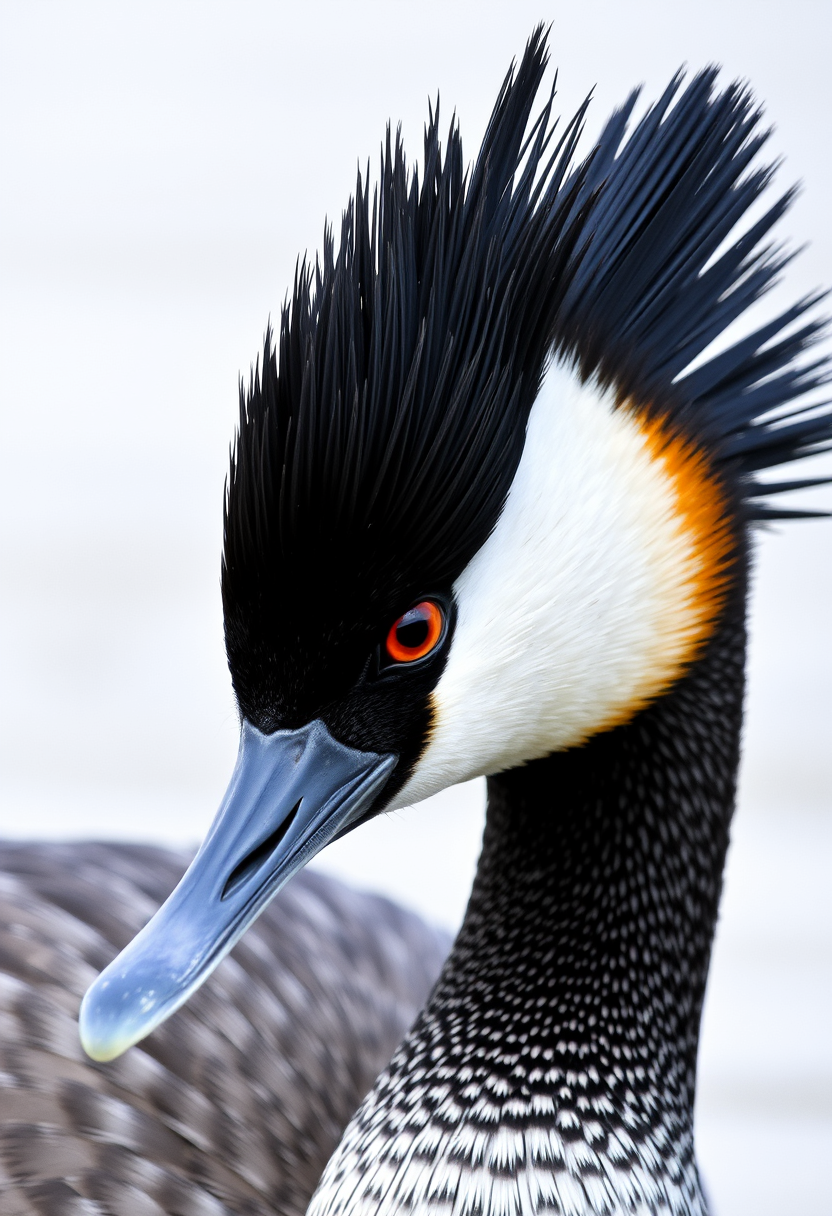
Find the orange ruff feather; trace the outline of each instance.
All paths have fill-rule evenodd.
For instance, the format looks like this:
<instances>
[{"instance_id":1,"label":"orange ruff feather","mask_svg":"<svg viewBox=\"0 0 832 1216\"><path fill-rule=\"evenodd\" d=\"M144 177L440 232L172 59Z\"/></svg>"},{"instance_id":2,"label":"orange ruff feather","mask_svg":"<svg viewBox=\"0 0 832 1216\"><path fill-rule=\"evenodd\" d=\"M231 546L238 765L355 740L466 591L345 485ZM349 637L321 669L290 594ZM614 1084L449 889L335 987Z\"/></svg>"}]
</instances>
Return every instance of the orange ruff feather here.
<instances>
[{"instance_id":1,"label":"orange ruff feather","mask_svg":"<svg viewBox=\"0 0 832 1216\"><path fill-rule=\"evenodd\" d=\"M668 685L675 681L699 655L705 642L710 638L723 610L730 587L737 550L734 513L723 484L706 453L686 436L672 429L665 418L634 412L634 417L644 437L652 459L662 467L672 492L680 531L690 549L685 594L684 624L679 627L687 645L678 659L676 671L669 676Z\"/></svg>"}]
</instances>

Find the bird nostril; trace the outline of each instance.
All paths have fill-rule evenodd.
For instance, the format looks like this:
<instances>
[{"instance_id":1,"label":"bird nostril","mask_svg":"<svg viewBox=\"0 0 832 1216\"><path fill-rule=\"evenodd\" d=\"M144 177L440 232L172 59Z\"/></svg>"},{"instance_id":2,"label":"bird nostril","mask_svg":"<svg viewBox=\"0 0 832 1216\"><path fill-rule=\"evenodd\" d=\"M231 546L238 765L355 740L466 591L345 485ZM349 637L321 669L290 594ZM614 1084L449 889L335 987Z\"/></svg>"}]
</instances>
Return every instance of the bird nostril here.
<instances>
[{"instance_id":1,"label":"bird nostril","mask_svg":"<svg viewBox=\"0 0 832 1216\"><path fill-rule=\"evenodd\" d=\"M294 821L303 799L299 799L295 805L279 826L260 844L253 849L234 869L229 876L224 886L221 896L221 900L225 900L229 896L251 876L271 854L283 839Z\"/></svg>"}]
</instances>

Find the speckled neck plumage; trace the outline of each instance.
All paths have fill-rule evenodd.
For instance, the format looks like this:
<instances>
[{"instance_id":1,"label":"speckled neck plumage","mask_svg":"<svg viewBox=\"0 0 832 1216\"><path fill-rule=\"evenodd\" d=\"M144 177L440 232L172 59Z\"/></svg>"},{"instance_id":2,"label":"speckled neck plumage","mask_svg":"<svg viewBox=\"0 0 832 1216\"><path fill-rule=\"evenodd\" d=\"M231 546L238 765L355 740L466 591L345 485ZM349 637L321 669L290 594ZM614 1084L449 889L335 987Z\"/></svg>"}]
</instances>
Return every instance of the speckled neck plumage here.
<instances>
[{"instance_id":1,"label":"speckled neck plumage","mask_svg":"<svg viewBox=\"0 0 832 1216\"><path fill-rule=\"evenodd\" d=\"M699 1023L733 805L741 723L745 634L740 597L702 658L674 691L627 726L595 738L585 746L490 779L484 847L465 922L431 1001L349 1128L327 1170L311 1210L315 1215L436 1210L456 1213L703 1213L706 1209L693 1156L693 1108Z\"/></svg>"}]
</instances>

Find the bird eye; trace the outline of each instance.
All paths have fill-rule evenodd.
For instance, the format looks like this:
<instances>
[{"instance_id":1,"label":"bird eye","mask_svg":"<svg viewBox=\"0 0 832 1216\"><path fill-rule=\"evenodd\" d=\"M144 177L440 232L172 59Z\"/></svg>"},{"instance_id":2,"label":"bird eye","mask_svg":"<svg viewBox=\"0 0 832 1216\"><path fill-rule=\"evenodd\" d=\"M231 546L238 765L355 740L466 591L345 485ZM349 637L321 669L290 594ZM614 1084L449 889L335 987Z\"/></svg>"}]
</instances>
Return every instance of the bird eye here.
<instances>
[{"instance_id":1,"label":"bird eye","mask_svg":"<svg viewBox=\"0 0 832 1216\"><path fill-rule=\"evenodd\" d=\"M439 605L432 601L425 600L415 605L394 622L388 633L385 644L388 657L396 663L408 663L423 658L435 648L442 635L444 623L444 614Z\"/></svg>"}]
</instances>

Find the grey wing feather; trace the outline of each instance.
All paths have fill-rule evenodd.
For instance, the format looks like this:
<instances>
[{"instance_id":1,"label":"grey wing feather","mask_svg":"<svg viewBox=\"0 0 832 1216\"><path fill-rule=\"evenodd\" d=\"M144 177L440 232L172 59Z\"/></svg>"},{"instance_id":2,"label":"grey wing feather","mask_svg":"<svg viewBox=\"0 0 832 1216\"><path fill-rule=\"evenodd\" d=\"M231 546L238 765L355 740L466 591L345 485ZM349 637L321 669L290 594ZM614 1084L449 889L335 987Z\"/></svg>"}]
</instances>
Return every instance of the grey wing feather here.
<instances>
[{"instance_id":1,"label":"grey wing feather","mask_svg":"<svg viewBox=\"0 0 832 1216\"><path fill-rule=\"evenodd\" d=\"M80 1050L76 1020L80 999L93 978L140 928L174 886L189 857L150 847L96 843L44 844L0 844L0 1216L267 1216L300 1216L348 1120L427 998L451 943L448 937L385 899L357 893L316 873L301 874L287 887L191 1001L143 1043L112 1064L92 1064Z\"/></svg>"}]
</instances>

